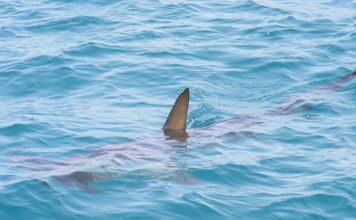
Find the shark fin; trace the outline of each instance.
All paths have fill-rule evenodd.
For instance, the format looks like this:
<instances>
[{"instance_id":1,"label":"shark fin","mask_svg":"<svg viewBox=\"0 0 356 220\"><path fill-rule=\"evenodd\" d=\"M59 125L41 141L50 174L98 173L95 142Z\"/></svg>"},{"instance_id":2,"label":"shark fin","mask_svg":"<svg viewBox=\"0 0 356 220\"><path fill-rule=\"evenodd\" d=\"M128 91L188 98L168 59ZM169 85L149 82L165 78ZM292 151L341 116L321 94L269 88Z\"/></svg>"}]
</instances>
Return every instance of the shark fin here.
<instances>
[{"instance_id":1,"label":"shark fin","mask_svg":"<svg viewBox=\"0 0 356 220\"><path fill-rule=\"evenodd\" d=\"M177 98L175 102L163 127L164 132L171 130L176 131L178 130L185 131L186 127L187 114L188 110L189 102L189 90L187 87Z\"/></svg>"}]
</instances>

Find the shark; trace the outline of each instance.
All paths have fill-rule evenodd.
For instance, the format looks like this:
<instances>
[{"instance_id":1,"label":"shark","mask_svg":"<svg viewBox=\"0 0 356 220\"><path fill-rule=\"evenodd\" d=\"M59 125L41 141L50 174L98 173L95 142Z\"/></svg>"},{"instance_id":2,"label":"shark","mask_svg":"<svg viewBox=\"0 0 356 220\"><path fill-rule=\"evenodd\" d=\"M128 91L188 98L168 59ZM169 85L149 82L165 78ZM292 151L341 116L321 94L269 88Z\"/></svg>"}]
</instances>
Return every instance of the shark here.
<instances>
[{"instance_id":1,"label":"shark","mask_svg":"<svg viewBox=\"0 0 356 220\"><path fill-rule=\"evenodd\" d=\"M189 88L184 89L177 98L166 120L162 129L165 136L169 138L181 141L185 141L190 136L193 138L206 137L212 133L226 133L239 131L239 129L249 127L256 124L263 123L276 117L311 110L313 107L312 100L316 98L319 95L323 95L339 88L356 77L356 71L351 72L353 73L348 74L325 86L318 88L306 93L295 96L288 101L274 109L270 110L259 116L253 115L237 115L234 117L219 121L200 129L191 129L188 136L186 125L189 103ZM205 135L204 133L210 133Z\"/></svg>"},{"instance_id":2,"label":"shark","mask_svg":"<svg viewBox=\"0 0 356 220\"><path fill-rule=\"evenodd\" d=\"M91 182L99 182L118 177L123 173L127 173L130 171L146 170L146 174L151 176L162 175L162 170L167 170L168 173L175 169L179 169L170 159L170 146L183 146L178 143L185 143L189 140L196 140L209 138L212 134L216 135L227 134L240 134L244 135L243 130L256 124L265 123L273 118L310 110L313 106L312 101L316 96L328 93L339 88L356 77L356 71L342 77L327 85L297 96L291 98L290 100L274 109L260 116L252 115L240 115L217 122L202 128L197 128L187 129L187 121L189 108L190 92L189 88L184 89L177 97L162 127L163 135L155 137L149 140L126 143L106 147L90 152L89 154L73 158L66 158L59 160L46 160L42 158L31 158L20 156L12 158L19 164L25 165L29 169L41 172L39 179L49 176L57 181L76 187L86 192L93 192L94 190L91 186ZM48 181L40 180L44 185L49 186ZM151 170L151 174L147 174L147 170Z\"/></svg>"}]
</instances>

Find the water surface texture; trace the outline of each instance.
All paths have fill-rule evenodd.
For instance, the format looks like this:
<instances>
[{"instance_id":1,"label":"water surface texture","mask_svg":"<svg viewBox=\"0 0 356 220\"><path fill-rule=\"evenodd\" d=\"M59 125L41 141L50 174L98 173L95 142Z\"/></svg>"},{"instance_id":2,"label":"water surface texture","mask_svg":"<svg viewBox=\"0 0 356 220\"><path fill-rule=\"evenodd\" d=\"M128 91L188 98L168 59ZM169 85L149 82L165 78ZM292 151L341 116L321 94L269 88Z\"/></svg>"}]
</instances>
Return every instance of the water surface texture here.
<instances>
[{"instance_id":1,"label":"water surface texture","mask_svg":"<svg viewBox=\"0 0 356 220\"><path fill-rule=\"evenodd\" d=\"M121 1L107 0L16 0L2 0L0 7L0 219L59 219L63 220L84 219L356 219L356 78L334 91L308 94L354 71L356 62L356 2L343 0L289 0L285 1L261 0L222 1L210 0ZM177 95L187 86L192 91L188 122L190 137L184 142L164 139L161 128ZM276 111L279 106L297 101L285 111ZM216 123L234 116L233 120Z\"/></svg>"}]
</instances>

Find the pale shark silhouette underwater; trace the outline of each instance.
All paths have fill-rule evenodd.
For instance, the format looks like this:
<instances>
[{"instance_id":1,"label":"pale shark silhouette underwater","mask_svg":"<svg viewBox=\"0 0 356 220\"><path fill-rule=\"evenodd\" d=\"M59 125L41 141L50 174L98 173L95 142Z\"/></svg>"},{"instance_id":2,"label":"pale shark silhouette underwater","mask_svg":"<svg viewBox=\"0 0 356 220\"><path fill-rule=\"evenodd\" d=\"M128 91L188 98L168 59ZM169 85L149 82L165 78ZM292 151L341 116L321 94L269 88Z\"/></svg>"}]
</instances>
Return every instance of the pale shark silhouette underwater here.
<instances>
[{"instance_id":1,"label":"pale shark silhouette underwater","mask_svg":"<svg viewBox=\"0 0 356 220\"><path fill-rule=\"evenodd\" d=\"M29 169L40 172L40 175L36 178L48 186L47 181L49 177L61 182L77 187L84 191L91 192L95 190L89 185L92 183L118 177L123 173L144 171L149 176L164 175L163 169L169 172L178 168L172 162L170 158L171 142L175 146L180 143L186 143L187 139L192 140L206 139L214 135L229 134L234 133L238 135L246 128L260 123L264 123L276 117L309 110L313 107L311 101L315 96L335 90L356 77L356 71L355 71L325 86L304 94L302 94L283 105L260 116L244 115L240 115L221 121L212 124L206 127L190 129L188 133L186 128L190 94L189 89L185 89L177 98L164 124L163 129L164 136L159 136L143 142L131 142L103 148L79 157L63 159L59 161L21 156L13 157L13 161Z\"/></svg>"}]
</instances>

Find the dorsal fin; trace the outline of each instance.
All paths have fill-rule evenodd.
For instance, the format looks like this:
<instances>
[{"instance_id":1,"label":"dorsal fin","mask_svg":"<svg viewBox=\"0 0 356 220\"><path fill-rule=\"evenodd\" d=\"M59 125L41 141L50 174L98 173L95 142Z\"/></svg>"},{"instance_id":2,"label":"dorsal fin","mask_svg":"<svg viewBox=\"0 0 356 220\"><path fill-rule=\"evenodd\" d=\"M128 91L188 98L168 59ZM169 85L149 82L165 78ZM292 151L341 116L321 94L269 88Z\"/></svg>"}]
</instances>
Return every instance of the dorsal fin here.
<instances>
[{"instance_id":1,"label":"dorsal fin","mask_svg":"<svg viewBox=\"0 0 356 220\"><path fill-rule=\"evenodd\" d=\"M187 115L189 103L189 90L187 87L177 98L175 102L163 127L163 130L184 130L185 132L186 126Z\"/></svg>"}]
</instances>

